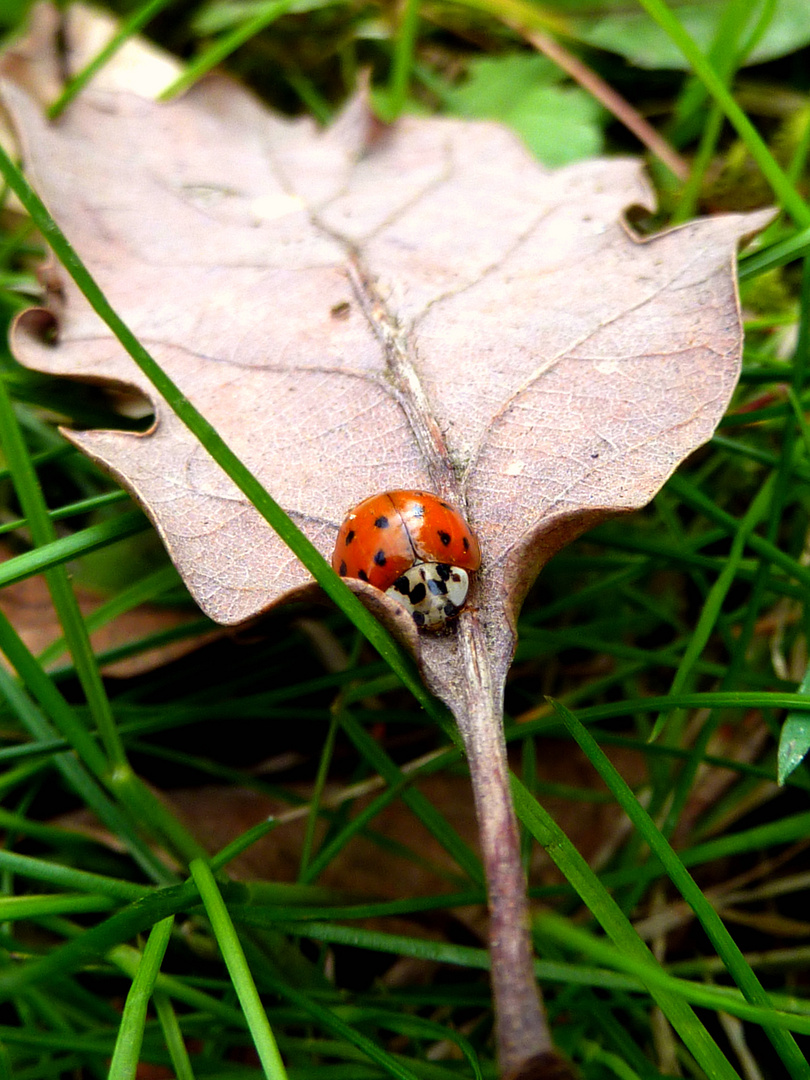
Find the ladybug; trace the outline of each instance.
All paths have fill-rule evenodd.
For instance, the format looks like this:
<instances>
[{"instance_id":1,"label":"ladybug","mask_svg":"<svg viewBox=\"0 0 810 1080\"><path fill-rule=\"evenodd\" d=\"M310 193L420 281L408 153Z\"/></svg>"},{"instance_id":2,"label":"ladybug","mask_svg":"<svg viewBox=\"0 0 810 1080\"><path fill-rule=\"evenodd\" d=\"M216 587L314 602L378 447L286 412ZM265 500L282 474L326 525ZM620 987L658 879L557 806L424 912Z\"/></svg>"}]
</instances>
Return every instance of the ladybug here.
<instances>
[{"instance_id":1,"label":"ladybug","mask_svg":"<svg viewBox=\"0 0 810 1080\"><path fill-rule=\"evenodd\" d=\"M480 550L476 538L458 511L435 495L419 490L396 490L375 495L363 501L349 512L339 531L332 561L333 569L342 576L360 579L387 593L405 607L419 628L440 628L460 612L466 600L469 587L468 571L476 571L480 565Z\"/></svg>"}]
</instances>

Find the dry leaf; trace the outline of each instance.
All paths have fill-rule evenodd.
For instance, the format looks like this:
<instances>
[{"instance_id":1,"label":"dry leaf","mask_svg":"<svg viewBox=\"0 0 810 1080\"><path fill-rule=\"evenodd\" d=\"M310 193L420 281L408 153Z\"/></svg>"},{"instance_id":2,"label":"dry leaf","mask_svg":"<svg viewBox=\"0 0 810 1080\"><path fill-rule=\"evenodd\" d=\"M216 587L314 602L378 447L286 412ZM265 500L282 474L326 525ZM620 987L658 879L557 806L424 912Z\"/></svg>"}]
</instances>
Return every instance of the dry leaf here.
<instances>
[{"instance_id":1,"label":"dry leaf","mask_svg":"<svg viewBox=\"0 0 810 1080\"><path fill-rule=\"evenodd\" d=\"M93 61L119 29L119 22L103 11L76 2L60 10L45 1L32 6L25 35L10 43L4 50L0 59L3 75L22 87L44 107L60 96L66 71L77 72ZM183 69L179 61L142 38L128 38L119 48L112 61L102 66L93 79L95 88L128 90L150 97L156 97L178 78ZM59 47L53 47L57 37L62 39Z\"/></svg>"},{"instance_id":2,"label":"dry leaf","mask_svg":"<svg viewBox=\"0 0 810 1080\"><path fill-rule=\"evenodd\" d=\"M112 303L175 380L327 557L346 509L375 491L418 486L439 491L463 506L481 541L485 567L477 600L498 643L539 565L573 535L605 515L646 503L683 457L712 434L738 376L740 330L731 266L737 242L766 218L732 215L691 224L641 243L622 225L622 209L651 200L637 161L598 161L546 173L503 127L408 117L366 146L370 122L359 98L329 132L272 116L237 87L216 79L169 106L114 92L87 93L53 126L12 86L5 97L25 138L25 164L40 193ZM245 621L308 580L307 573L178 422L67 278L56 348L41 340L39 321L23 316L13 340L17 357L36 369L135 385L154 402L157 422L148 436L90 431L73 440L124 480L150 512L198 602L216 621Z\"/></svg>"},{"instance_id":3,"label":"dry leaf","mask_svg":"<svg viewBox=\"0 0 810 1080\"><path fill-rule=\"evenodd\" d=\"M246 880L297 881L304 830L310 809L311 788L302 785L294 790L306 802L295 808L250 789L215 787L173 790L165 795L171 805L181 810L186 827L213 855L257 823L274 818L279 827L238 857L227 867L234 877ZM394 846L391 851L361 835L354 837L318 879L318 883L369 897L425 896L451 890L458 865L401 800L395 800L373 818L373 833L396 841L396 846L417 852L420 858L443 870L447 877L441 878L419 862L403 859ZM614 803L595 802L580 804L551 793L542 801L590 864L596 860L602 848L611 843L617 830L624 828L624 814ZM464 776L445 774L420 778L415 784L467 844L477 848L475 820L468 782ZM559 740L548 739L536 765L538 782L602 791L604 787L579 749ZM610 747L610 758L628 780L641 784L647 779L646 763L635 750ZM561 883L561 875L545 853L535 849L530 874L533 886ZM328 808L343 804L343 789L336 787L325 792L322 803ZM375 793L351 801L356 812L362 809Z\"/></svg>"},{"instance_id":4,"label":"dry leaf","mask_svg":"<svg viewBox=\"0 0 810 1080\"><path fill-rule=\"evenodd\" d=\"M275 828L228 864L228 875L243 881L298 881L301 851L311 807L312 787L301 784L285 786L304 801L292 809L289 803L248 788L212 786L164 791L161 796L178 814L189 832L213 855L260 822L274 820ZM397 799L378 812L370 824L374 834L396 842L389 848L362 834L355 835L318 877L318 883L360 897L377 899L428 896L453 890L459 865L403 802ZM617 832L624 832L625 817L617 805L606 802L578 803L551 793L542 800L588 863L596 863L603 848L615 846ZM443 774L418 778L415 785L470 848L477 848L477 832L469 782L461 775ZM586 790L605 790L582 753L561 740L548 739L536 766L539 784L571 785ZM57 825L85 834L117 851L124 850L119 839L102 827L92 812L84 808L58 816ZM641 785L647 777L645 761L634 749L610 747L611 760L630 781ZM557 884L563 879L547 855L535 847L529 876L534 886ZM352 792L336 785L327 787L320 798L324 808L343 806ZM369 795L350 798L354 813L361 812L378 792L375 787ZM419 860L404 858L398 849L416 851ZM470 921L480 926L480 914L470 908ZM325 825L317 830L318 846L321 840Z\"/></svg>"},{"instance_id":5,"label":"dry leaf","mask_svg":"<svg viewBox=\"0 0 810 1080\"><path fill-rule=\"evenodd\" d=\"M640 243L620 218L627 205L651 202L638 161L595 161L548 173L500 125L408 117L368 142L373 126L359 98L328 131L274 117L234 85L215 79L168 106L118 92L85 93L55 126L12 85L4 95L25 140L25 164L52 212L116 308L179 385L327 557L346 509L378 490L419 487L435 490L464 508L481 541L485 563L474 598L500 676L511 659L514 615L539 568L564 542L607 515L644 505L688 452L710 436L737 381L741 328L731 265L739 238L763 225L765 214L730 215L694 223ZM123 481L147 508L196 599L212 619L233 624L266 610L309 575L168 409L67 278L58 299L59 345L43 340L37 315L22 316L13 339L17 358L40 370L135 385L154 402L156 425L146 436L111 432L75 433L73 440ZM433 688L442 693L445 639L421 639Z\"/></svg>"},{"instance_id":6,"label":"dry leaf","mask_svg":"<svg viewBox=\"0 0 810 1080\"><path fill-rule=\"evenodd\" d=\"M36 576L5 586L0 593L0 609L11 622L27 647L36 655L63 636L63 628L54 608L44 577ZM95 652L99 654L163 630L169 630L197 620L198 616L192 606L181 608L145 603L116 616L91 634L91 643ZM212 639L212 633L175 641L108 664L102 669L105 675L128 678L154 669L186 655ZM73 589L83 616L88 617L104 603L104 595L88 587L74 582ZM8 546L0 543L0 564L11 556ZM65 661L68 646L59 661ZM0 656L0 663L5 662L5 657Z\"/></svg>"},{"instance_id":7,"label":"dry leaf","mask_svg":"<svg viewBox=\"0 0 810 1080\"><path fill-rule=\"evenodd\" d=\"M408 117L381 129L358 96L329 130L272 115L240 87L212 78L181 99L163 106L117 89L96 89L81 95L54 126L16 85L4 91L31 179L119 315L327 558L346 510L371 494L393 488L428 488L464 509L481 542L483 561L467 608L448 632L414 640L427 683L454 710L468 750L491 892L494 989L498 1006L501 1067L510 1074L551 1053L533 985L519 854L500 725L503 683L512 657L516 611L541 566L561 545L606 516L646 504L683 458L712 434L738 378L741 332L733 269L737 242L766 223L769 213L704 219L641 242L622 220L626 207L653 202L637 160L595 160L550 173L533 160L514 135L497 124ZM74 442L111 471L144 504L196 599L213 619L232 624L265 610L308 582L309 575L175 417L66 277L49 301L59 329L56 345L42 334L42 312L19 319L12 344L20 361L38 370L136 386L153 401L157 422L150 433L88 432L71 435ZM379 605L392 621L402 609L384 597Z\"/></svg>"}]
</instances>

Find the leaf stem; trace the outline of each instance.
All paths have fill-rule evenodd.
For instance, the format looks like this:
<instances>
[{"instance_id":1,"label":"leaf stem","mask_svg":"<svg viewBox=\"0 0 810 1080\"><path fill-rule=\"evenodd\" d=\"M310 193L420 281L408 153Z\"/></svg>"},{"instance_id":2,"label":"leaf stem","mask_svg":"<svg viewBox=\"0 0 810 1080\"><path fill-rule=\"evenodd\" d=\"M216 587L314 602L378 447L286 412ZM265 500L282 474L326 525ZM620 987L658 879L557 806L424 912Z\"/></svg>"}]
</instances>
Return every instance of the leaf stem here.
<instances>
[{"instance_id":1,"label":"leaf stem","mask_svg":"<svg viewBox=\"0 0 810 1080\"><path fill-rule=\"evenodd\" d=\"M479 621L469 618L460 626L458 639L463 658L467 690L466 711L460 707L455 717L463 740L471 776L487 883L490 923L491 982L496 1014L496 1041L501 1076L505 1079L548 1074L561 1078L571 1074L553 1046L535 976L530 934L526 879L523 873L518 826L511 797L509 772L503 728L503 682L494 675Z\"/></svg>"}]
</instances>

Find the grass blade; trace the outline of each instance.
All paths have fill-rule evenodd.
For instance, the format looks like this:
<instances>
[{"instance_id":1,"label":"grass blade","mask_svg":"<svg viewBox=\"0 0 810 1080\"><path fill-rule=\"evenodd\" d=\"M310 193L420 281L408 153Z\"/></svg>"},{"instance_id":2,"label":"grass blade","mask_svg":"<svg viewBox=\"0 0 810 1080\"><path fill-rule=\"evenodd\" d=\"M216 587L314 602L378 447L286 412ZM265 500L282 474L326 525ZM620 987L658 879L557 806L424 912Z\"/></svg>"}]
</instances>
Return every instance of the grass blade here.
<instances>
[{"instance_id":1,"label":"grass blade","mask_svg":"<svg viewBox=\"0 0 810 1080\"><path fill-rule=\"evenodd\" d=\"M207 865L201 860L195 860L189 869L197 886L249 1028L266 1077L270 1080L287 1080L287 1075L274 1037L239 940L213 875Z\"/></svg>"},{"instance_id":2,"label":"grass blade","mask_svg":"<svg viewBox=\"0 0 810 1080\"><path fill-rule=\"evenodd\" d=\"M169 942L174 921L172 915L153 926L127 998L107 1080L135 1080L139 1064L148 1004Z\"/></svg>"},{"instance_id":3,"label":"grass blade","mask_svg":"<svg viewBox=\"0 0 810 1080\"><path fill-rule=\"evenodd\" d=\"M589 733L569 710L557 703L555 709L576 741L594 766L640 834L661 862L667 874L692 908L734 980L750 1003L769 1009L773 1008L769 997L716 912L647 813ZM810 1078L810 1065L791 1035L780 1028L762 1025L793 1079Z\"/></svg>"},{"instance_id":4,"label":"grass blade","mask_svg":"<svg viewBox=\"0 0 810 1080\"><path fill-rule=\"evenodd\" d=\"M554 861L616 946L627 956L645 965L655 960L618 905L562 831L516 777L512 776L512 792L521 820ZM716 1080L740 1080L738 1075L698 1017L682 996L650 985L648 991L706 1074Z\"/></svg>"}]
</instances>

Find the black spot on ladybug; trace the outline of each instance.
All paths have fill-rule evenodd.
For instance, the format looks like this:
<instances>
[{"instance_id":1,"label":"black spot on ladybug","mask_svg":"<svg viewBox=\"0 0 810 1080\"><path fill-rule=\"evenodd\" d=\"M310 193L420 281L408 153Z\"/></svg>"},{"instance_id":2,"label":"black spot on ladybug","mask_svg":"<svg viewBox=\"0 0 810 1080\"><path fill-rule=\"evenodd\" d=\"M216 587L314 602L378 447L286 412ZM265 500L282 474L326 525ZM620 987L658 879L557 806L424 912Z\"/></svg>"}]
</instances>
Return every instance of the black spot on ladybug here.
<instances>
[{"instance_id":1,"label":"black spot on ladybug","mask_svg":"<svg viewBox=\"0 0 810 1080\"><path fill-rule=\"evenodd\" d=\"M437 581L432 579L427 582L428 590L434 595L442 595L447 593L447 585L442 581Z\"/></svg>"},{"instance_id":2,"label":"black spot on ladybug","mask_svg":"<svg viewBox=\"0 0 810 1080\"><path fill-rule=\"evenodd\" d=\"M462 539L462 543L465 551L469 551L469 541L468 539L465 535Z\"/></svg>"},{"instance_id":3,"label":"black spot on ladybug","mask_svg":"<svg viewBox=\"0 0 810 1080\"><path fill-rule=\"evenodd\" d=\"M403 575L395 581L392 587L398 592L404 595L408 595L409 585L408 578Z\"/></svg>"},{"instance_id":4,"label":"black spot on ladybug","mask_svg":"<svg viewBox=\"0 0 810 1080\"><path fill-rule=\"evenodd\" d=\"M448 618L452 618L458 615L461 609L461 608L449 601L444 608L444 613Z\"/></svg>"},{"instance_id":5,"label":"black spot on ladybug","mask_svg":"<svg viewBox=\"0 0 810 1080\"><path fill-rule=\"evenodd\" d=\"M357 577L364 582L368 582L368 575L363 569L359 569Z\"/></svg>"},{"instance_id":6,"label":"black spot on ladybug","mask_svg":"<svg viewBox=\"0 0 810 1080\"><path fill-rule=\"evenodd\" d=\"M419 612L414 612L412 615L413 620L417 627L425 626L425 615Z\"/></svg>"},{"instance_id":7,"label":"black spot on ladybug","mask_svg":"<svg viewBox=\"0 0 810 1080\"><path fill-rule=\"evenodd\" d=\"M421 582L414 586L410 593L410 599L412 604L416 605L422 602L426 598L427 592L424 583Z\"/></svg>"},{"instance_id":8,"label":"black spot on ladybug","mask_svg":"<svg viewBox=\"0 0 810 1080\"><path fill-rule=\"evenodd\" d=\"M446 564L436 564L436 574L442 581L446 581L450 578L452 569L450 565Z\"/></svg>"},{"instance_id":9,"label":"black spot on ladybug","mask_svg":"<svg viewBox=\"0 0 810 1080\"><path fill-rule=\"evenodd\" d=\"M385 529L389 527L389 519L384 515L375 519L374 526L379 529Z\"/></svg>"},{"instance_id":10,"label":"black spot on ladybug","mask_svg":"<svg viewBox=\"0 0 810 1080\"><path fill-rule=\"evenodd\" d=\"M346 576L347 572L347 565L345 561L341 561L339 572L340 576Z\"/></svg>"},{"instance_id":11,"label":"black spot on ladybug","mask_svg":"<svg viewBox=\"0 0 810 1080\"><path fill-rule=\"evenodd\" d=\"M385 566L387 561L384 551L381 549L376 552L373 560L376 565L381 567Z\"/></svg>"},{"instance_id":12,"label":"black spot on ladybug","mask_svg":"<svg viewBox=\"0 0 810 1080\"><path fill-rule=\"evenodd\" d=\"M345 539L345 543L347 546L352 543L356 535L354 530L350 530L347 534Z\"/></svg>"},{"instance_id":13,"label":"black spot on ladybug","mask_svg":"<svg viewBox=\"0 0 810 1080\"><path fill-rule=\"evenodd\" d=\"M448 546L452 539L450 534L442 530L438 530L438 535L441 542L443 546Z\"/></svg>"}]
</instances>

